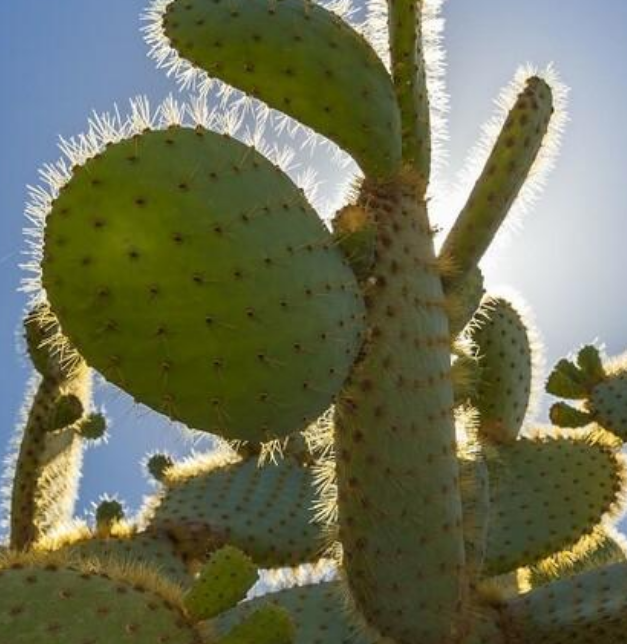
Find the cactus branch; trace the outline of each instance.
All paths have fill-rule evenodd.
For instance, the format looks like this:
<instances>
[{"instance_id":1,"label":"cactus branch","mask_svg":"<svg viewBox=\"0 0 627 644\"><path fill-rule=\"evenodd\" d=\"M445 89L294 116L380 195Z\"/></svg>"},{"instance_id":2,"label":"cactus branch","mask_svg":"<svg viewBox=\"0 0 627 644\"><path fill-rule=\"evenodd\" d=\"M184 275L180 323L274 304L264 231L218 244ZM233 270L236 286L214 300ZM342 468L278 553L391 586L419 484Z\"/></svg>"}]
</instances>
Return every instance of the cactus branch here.
<instances>
[{"instance_id":1,"label":"cactus branch","mask_svg":"<svg viewBox=\"0 0 627 644\"><path fill-rule=\"evenodd\" d=\"M427 88L427 75L423 50L422 25L424 6L423 0L388 0L388 21L392 74L397 99L401 115L403 146L402 155L404 164L414 169L423 182L422 197L429 181L431 165L431 146L429 98Z\"/></svg>"}]
</instances>

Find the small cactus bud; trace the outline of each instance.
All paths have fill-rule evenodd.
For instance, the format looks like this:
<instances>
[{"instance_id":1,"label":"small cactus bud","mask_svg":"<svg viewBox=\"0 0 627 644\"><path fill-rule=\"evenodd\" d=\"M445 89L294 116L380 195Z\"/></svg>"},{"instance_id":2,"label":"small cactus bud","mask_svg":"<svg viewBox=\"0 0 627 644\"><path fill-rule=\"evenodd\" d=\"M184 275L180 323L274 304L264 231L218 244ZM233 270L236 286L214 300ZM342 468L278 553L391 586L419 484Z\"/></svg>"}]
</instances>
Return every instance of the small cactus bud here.
<instances>
[{"instance_id":1,"label":"small cactus bud","mask_svg":"<svg viewBox=\"0 0 627 644\"><path fill-rule=\"evenodd\" d=\"M96 524L96 530L99 535L107 535L111 534L112 527L117 523L121 522L125 517L125 513L122 504L115 499L110 499L104 498L97 507L95 512Z\"/></svg>"},{"instance_id":2,"label":"small cactus bud","mask_svg":"<svg viewBox=\"0 0 627 644\"><path fill-rule=\"evenodd\" d=\"M88 440L97 440L103 437L106 431L106 419L104 415L100 413L92 413L87 416L78 423L77 430L82 437Z\"/></svg>"},{"instance_id":3,"label":"small cactus bud","mask_svg":"<svg viewBox=\"0 0 627 644\"><path fill-rule=\"evenodd\" d=\"M174 465L174 461L168 454L156 453L150 457L146 463L146 469L154 478L157 482L164 482L166 475L166 471Z\"/></svg>"},{"instance_id":4,"label":"small cactus bud","mask_svg":"<svg viewBox=\"0 0 627 644\"><path fill-rule=\"evenodd\" d=\"M59 398L55 405L54 410L48 430L55 431L72 425L80 419L84 411L83 405L80 399L76 396L72 394L68 394Z\"/></svg>"},{"instance_id":5,"label":"small cactus bud","mask_svg":"<svg viewBox=\"0 0 627 644\"><path fill-rule=\"evenodd\" d=\"M189 615L196 621L209 619L228 609L232 608L245 597L247 593L257 580L258 574L257 569L250 558L241 551L231 546L225 546L214 553L209 561L201 571L196 581L185 597L184 602Z\"/></svg>"}]
</instances>

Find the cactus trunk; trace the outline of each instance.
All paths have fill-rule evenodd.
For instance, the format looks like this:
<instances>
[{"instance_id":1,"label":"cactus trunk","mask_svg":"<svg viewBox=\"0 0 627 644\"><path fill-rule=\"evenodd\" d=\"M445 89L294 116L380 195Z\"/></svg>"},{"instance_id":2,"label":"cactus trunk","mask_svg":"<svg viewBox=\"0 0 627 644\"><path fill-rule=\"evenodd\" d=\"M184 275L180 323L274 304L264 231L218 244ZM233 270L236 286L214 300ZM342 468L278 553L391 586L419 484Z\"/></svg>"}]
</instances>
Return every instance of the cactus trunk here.
<instances>
[{"instance_id":1,"label":"cactus trunk","mask_svg":"<svg viewBox=\"0 0 627 644\"><path fill-rule=\"evenodd\" d=\"M340 396L337 406L335 444L337 457L338 505L346 577L353 599L368 624L400 644L448 642L455 638L465 589L463 575L464 556L458 470L453 417L453 396L450 378L449 333L440 278L436 270L432 234L424 202L417 199L415 175L409 173L388 184L365 183L359 200L371 211L377 226L376 258L370 277L362 284L367 308L367 337L362 354Z\"/></svg>"}]
</instances>

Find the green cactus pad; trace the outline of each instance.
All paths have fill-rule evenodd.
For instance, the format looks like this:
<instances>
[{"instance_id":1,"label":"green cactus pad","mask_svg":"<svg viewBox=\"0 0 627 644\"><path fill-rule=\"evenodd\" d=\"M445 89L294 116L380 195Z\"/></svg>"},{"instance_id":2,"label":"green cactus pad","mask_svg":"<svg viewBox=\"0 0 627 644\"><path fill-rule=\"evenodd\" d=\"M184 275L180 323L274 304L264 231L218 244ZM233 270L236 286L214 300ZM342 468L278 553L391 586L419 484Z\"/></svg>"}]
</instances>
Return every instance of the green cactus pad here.
<instances>
[{"instance_id":1,"label":"green cactus pad","mask_svg":"<svg viewBox=\"0 0 627 644\"><path fill-rule=\"evenodd\" d=\"M312 523L314 498L311 470L288 459L261 467L252 459L203 473L198 472L188 478L168 484L151 521L151 527L168 530L179 543L180 548L192 557L201 558L212 548L229 543L247 553L257 565L267 567L289 566L317 560L322 545L320 528Z\"/></svg>"},{"instance_id":2,"label":"green cactus pad","mask_svg":"<svg viewBox=\"0 0 627 644\"><path fill-rule=\"evenodd\" d=\"M148 406L191 427L228 437L257 442L299 429L323 412L337 393L360 346L363 306L354 275L334 246L330 234L289 178L252 148L229 138L202 129L173 128L148 132L113 145L78 169L53 205L46 224L42 282L63 329L87 361L109 379Z\"/></svg>"},{"instance_id":3,"label":"green cactus pad","mask_svg":"<svg viewBox=\"0 0 627 644\"><path fill-rule=\"evenodd\" d=\"M338 582L326 582L318 584L297 587L266 595L241 604L232 610L220 616L211 623L218 634L227 633L245 620L259 608L270 605L276 605L286 609L294 622L295 630L294 644L374 644L377 640L362 633L352 621L345 603L346 599Z\"/></svg>"},{"instance_id":4,"label":"green cactus pad","mask_svg":"<svg viewBox=\"0 0 627 644\"><path fill-rule=\"evenodd\" d=\"M159 642L170 642L178 644L200 644L200 639L195 630L186 623L181 609L136 580L113 579L105 573L94 573L51 565L40 567L18 565L17 567L0 570L0 641L12 644L153 644Z\"/></svg>"},{"instance_id":5,"label":"green cactus pad","mask_svg":"<svg viewBox=\"0 0 627 644\"><path fill-rule=\"evenodd\" d=\"M522 426L530 398L532 374L532 353L527 326L513 305L503 298L491 298L485 302L475 317L471 326L470 336L476 348L480 371L480 378L476 393L471 399L472 404L480 412L479 435L498 443L508 443L515 440Z\"/></svg>"},{"instance_id":6,"label":"green cactus pad","mask_svg":"<svg viewBox=\"0 0 627 644\"><path fill-rule=\"evenodd\" d=\"M451 263L454 269L451 277L446 279L450 283L463 281L468 271L477 265L500 227L528 176L546 135L553 110L552 90L542 78L532 77L527 80L525 88L519 95L507 118L479 179L476 183L468 200L442 246L441 256Z\"/></svg>"},{"instance_id":7,"label":"green cactus pad","mask_svg":"<svg viewBox=\"0 0 627 644\"><path fill-rule=\"evenodd\" d=\"M188 587L191 582L191 575L186 566L183 558L177 554L173 541L165 533L151 532L146 532L120 536L115 536L103 538L97 537L80 540L62 547L59 551L65 553L71 557L77 556L89 561L93 558L106 562L111 558L122 564L140 564L154 569L165 578L182 587Z\"/></svg>"},{"instance_id":8,"label":"green cactus pad","mask_svg":"<svg viewBox=\"0 0 627 644\"><path fill-rule=\"evenodd\" d=\"M504 446L487 461L490 472L491 501L485 574L498 575L535 562L573 545L583 536L592 532L601 519L616 512L625 478L624 465L615 452L617 445L609 435L582 433L571 437L522 439L511 445Z\"/></svg>"},{"instance_id":9,"label":"green cactus pad","mask_svg":"<svg viewBox=\"0 0 627 644\"><path fill-rule=\"evenodd\" d=\"M559 361L548 378L546 388L549 393L566 398L584 400L579 409L562 402L555 403L550 410L551 419L556 425L564 427L577 427L596 422L604 429L627 441L627 370L624 360L617 360L606 366L602 362L599 350L592 345L582 347L577 356L577 364L565 359Z\"/></svg>"},{"instance_id":10,"label":"green cactus pad","mask_svg":"<svg viewBox=\"0 0 627 644\"><path fill-rule=\"evenodd\" d=\"M337 16L312 2L299 0L237 0L210 2L202 0L175 0L168 8L163 21L164 32L172 47L195 66L282 111L332 140L354 157L365 173L372 176L391 175L399 168L401 153L400 118L390 77L381 61L366 41Z\"/></svg>"},{"instance_id":11,"label":"green cactus pad","mask_svg":"<svg viewBox=\"0 0 627 644\"><path fill-rule=\"evenodd\" d=\"M627 563L617 563L567 579L556 581L508 602L503 608L506 630L512 644L619 644L625 641L627 626Z\"/></svg>"},{"instance_id":12,"label":"green cactus pad","mask_svg":"<svg viewBox=\"0 0 627 644\"><path fill-rule=\"evenodd\" d=\"M184 605L189 615L196 621L212 618L229 609L245 598L248 592L258 579L258 571L248 556L236 548L229 546L225 546L212 554L209 561L202 569L184 598Z\"/></svg>"}]
</instances>

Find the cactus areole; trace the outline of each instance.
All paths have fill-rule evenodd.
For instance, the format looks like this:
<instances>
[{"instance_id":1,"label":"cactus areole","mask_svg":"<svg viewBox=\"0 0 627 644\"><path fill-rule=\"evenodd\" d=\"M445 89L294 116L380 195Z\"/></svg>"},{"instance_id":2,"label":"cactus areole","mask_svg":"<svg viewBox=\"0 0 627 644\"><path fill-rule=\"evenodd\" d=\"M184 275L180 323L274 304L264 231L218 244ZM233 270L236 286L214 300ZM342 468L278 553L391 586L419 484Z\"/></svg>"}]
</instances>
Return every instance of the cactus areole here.
<instances>
[{"instance_id":1,"label":"cactus areole","mask_svg":"<svg viewBox=\"0 0 627 644\"><path fill-rule=\"evenodd\" d=\"M130 118L97 117L87 135L64 145L69 159L48 170L49 191L35 190L28 214L40 223L31 281L36 293L25 321L25 341L39 380L28 401L7 488L10 532L8 547L0 547L0 642L6 644L558 644L627 643L627 549L610 524L623 505L627 478L621 450L627 433L626 362L607 360L593 345L555 366L546 391L561 398L550 410L552 425L534 430L531 416L539 362L534 331L518 304L486 292L480 262L511 209L529 192L554 152L564 117L564 90L553 71L521 70L502 97L501 132L487 145L486 163L438 254L427 200L434 150L439 149L438 0L388 0L387 7L370 6L365 30L354 27L342 2L326 8L308 0L154 0L145 15L145 35L154 58L186 88L201 90L186 106L170 98L153 114L142 99L134 101ZM107 496L99 502L92 524L72 522L84 441L96 442L106 433L106 415L94 409L90 387L93 370L163 416L225 440L219 450L180 461L156 450L144 462L158 489L136 519L126 517L122 502ZM307 173L296 174L280 147L285 142L326 145L328 162L354 160L357 171L328 228L323 223ZM298 582L304 564L335 569L336 576L247 599L261 567L292 570Z\"/></svg>"}]
</instances>

